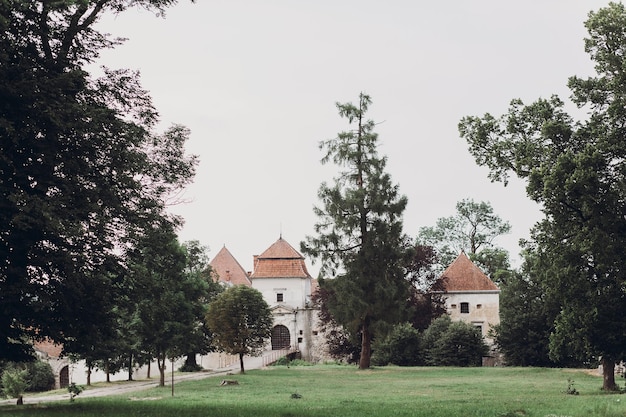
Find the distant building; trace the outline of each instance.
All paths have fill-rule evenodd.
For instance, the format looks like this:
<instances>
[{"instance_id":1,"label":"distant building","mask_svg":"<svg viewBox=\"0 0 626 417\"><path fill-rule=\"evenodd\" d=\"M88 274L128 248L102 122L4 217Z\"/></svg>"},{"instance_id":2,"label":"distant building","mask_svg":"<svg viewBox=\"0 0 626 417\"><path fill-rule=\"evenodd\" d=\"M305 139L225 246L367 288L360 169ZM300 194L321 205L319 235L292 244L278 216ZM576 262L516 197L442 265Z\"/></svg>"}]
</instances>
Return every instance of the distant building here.
<instances>
[{"instance_id":1,"label":"distant building","mask_svg":"<svg viewBox=\"0 0 626 417\"><path fill-rule=\"evenodd\" d=\"M247 285L258 290L272 311L274 322L271 339L271 350L290 350L299 352L304 359L317 361L321 337L316 329L318 321L317 310L311 304L311 296L316 287L316 282L308 272L304 257L281 237L260 255L253 256L253 271L248 273L224 246L210 263L213 270L214 279L226 285Z\"/></svg>"},{"instance_id":2,"label":"distant building","mask_svg":"<svg viewBox=\"0 0 626 417\"><path fill-rule=\"evenodd\" d=\"M438 288L443 288L443 294L445 301L446 309L452 320L467 322L479 328L488 343L492 345L493 341L489 336L489 331L492 327L500 322L499 311L499 300L500 290L496 284L462 252L447 268L438 279Z\"/></svg>"}]
</instances>

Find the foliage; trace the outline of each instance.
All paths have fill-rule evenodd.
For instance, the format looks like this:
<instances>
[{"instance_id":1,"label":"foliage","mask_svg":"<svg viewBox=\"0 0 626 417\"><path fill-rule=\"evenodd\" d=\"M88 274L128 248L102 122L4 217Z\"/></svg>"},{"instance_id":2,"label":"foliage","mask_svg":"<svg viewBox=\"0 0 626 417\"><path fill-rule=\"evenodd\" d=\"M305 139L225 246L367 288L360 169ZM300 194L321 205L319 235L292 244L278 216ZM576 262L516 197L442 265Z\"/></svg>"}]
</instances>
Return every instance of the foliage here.
<instances>
[{"instance_id":1,"label":"foliage","mask_svg":"<svg viewBox=\"0 0 626 417\"><path fill-rule=\"evenodd\" d=\"M494 246L493 242L497 237L509 233L511 228L510 224L494 213L491 204L487 202L476 202L471 199L464 199L456 203L456 212L454 216L438 218L435 226L420 228L417 239L418 244L432 246L436 250L438 262L437 272L441 272L456 259L460 252L465 252L476 263L493 277L498 270L509 268L507 252ZM482 256L478 255L484 252Z\"/></svg>"},{"instance_id":2,"label":"foliage","mask_svg":"<svg viewBox=\"0 0 626 417\"><path fill-rule=\"evenodd\" d=\"M245 286L234 286L227 289L216 297L210 304L206 316L206 322L213 335L213 339L217 348L227 353L239 356L241 373L245 372L243 361L244 354L256 356L262 352L271 333L273 325L273 319L269 307L258 290Z\"/></svg>"},{"instance_id":3,"label":"foliage","mask_svg":"<svg viewBox=\"0 0 626 417\"><path fill-rule=\"evenodd\" d=\"M605 374L603 385L604 390L617 390L613 372L615 362L626 357L626 323L622 318L626 305L626 270L622 267L626 245L626 144L624 140L626 115L626 57L623 52L626 45L626 10L623 4L611 3L606 7L591 13L585 24L589 35L585 40L585 49L595 64L596 76L584 79L574 76L569 79L572 100L578 107L587 109L587 118L577 122L565 111L563 102L555 96L526 105L519 99L512 101L508 113L498 118L489 115L463 118L459 125L460 135L466 139L477 163L489 167L491 179L506 183L511 173L527 181L527 195L540 204L546 217L534 227L532 235L541 269L541 284L547 295L560 307L550 341L550 354L555 359L573 356L582 361L601 357Z\"/></svg>"},{"instance_id":4,"label":"foliage","mask_svg":"<svg viewBox=\"0 0 626 417\"><path fill-rule=\"evenodd\" d=\"M193 178L196 158L185 156L183 146L190 132L182 126L174 126L161 135L156 132L158 116L146 91L141 88L137 72L105 69L102 76L94 78L85 69L103 48L109 48L121 42L97 31L94 26L101 14L122 12L128 8L137 6L162 13L174 0L86 1L35 1L8 0L0 2L0 201L0 310L0 358L26 361L32 353L29 341L34 332L65 344L81 338L102 323L109 323L108 313L118 274L107 274L123 264L124 248L132 245L132 238L149 225L162 220L176 221L164 212L165 205ZM77 353L84 354L83 346L76 346Z\"/></svg>"},{"instance_id":5,"label":"foliage","mask_svg":"<svg viewBox=\"0 0 626 417\"><path fill-rule=\"evenodd\" d=\"M54 374L51 365L47 362L39 360L33 361L25 364L25 368L27 372L26 381L27 379L27 386L26 391L31 392L40 392L49 390L54 388L55 380Z\"/></svg>"},{"instance_id":6,"label":"foliage","mask_svg":"<svg viewBox=\"0 0 626 417\"><path fill-rule=\"evenodd\" d=\"M70 395L70 402L73 402L75 397L79 395L84 389L80 386L73 382L68 385L68 391Z\"/></svg>"},{"instance_id":7,"label":"foliage","mask_svg":"<svg viewBox=\"0 0 626 417\"><path fill-rule=\"evenodd\" d=\"M422 348L426 364L436 366L480 366L482 363L482 357L488 355L488 348L484 341L480 332L476 327L471 324L460 321L451 322L449 316L445 315L435 320L431 326L425 331L422 340Z\"/></svg>"},{"instance_id":8,"label":"foliage","mask_svg":"<svg viewBox=\"0 0 626 417\"><path fill-rule=\"evenodd\" d=\"M313 364L304 360L300 359L292 359L290 360L287 356L283 356L273 363L272 366L289 366L287 367L296 366L313 366Z\"/></svg>"},{"instance_id":9,"label":"foliage","mask_svg":"<svg viewBox=\"0 0 626 417\"><path fill-rule=\"evenodd\" d=\"M197 326L191 330L193 331L186 335L188 344L190 348L189 352L186 352L186 360L184 365L179 369L184 372L194 372L203 369L196 361L196 354L205 354L213 350L212 339L212 335L205 323L204 319L206 315L208 304L219 294L223 291L224 287L218 282L211 278L211 267L209 264L208 247L201 245L199 241L194 240L185 242L181 244L186 256L186 264L185 271L186 279L190 281L205 281L205 289L201 292L200 297L195 304L197 320Z\"/></svg>"},{"instance_id":10,"label":"foliage","mask_svg":"<svg viewBox=\"0 0 626 417\"><path fill-rule=\"evenodd\" d=\"M160 227L151 231L144 236L130 256L131 262L130 266L131 278L135 286L135 303L133 321L133 329L141 342L141 350L150 353L152 357L156 357L160 373L160 386L165 385L164 371L167 358L175 358L199 347L195 333L200 328L205 310L203 299L207 296L208 282L201 275L184 273L187 260L186 253L178 242L174 233L166 227Z\"/></svg>"},{"instance_id":11,"label":"foliage","mask_svg":"<svg viewBox=\"0 0 626 417\"><path fill-rule=\"evenodd\" d=\"M500 299L500 323L492 328L492 335L495 343L503 354L508 365L519 366L558 366L579 367L584 364L571 357L564 357L556 361L549 356L549 346L550 336L554 329L554 320L559 312L559 305L551 300L546 294L539 279L541 266L530 248L523 250L524 260L521 270L513 273L500 283L501 288Z\"/></svg>"},{"instance_id":12,"label":"foliage","mask_svg":"<svg viewBox=\"0 0 626 417\"><path fill-rule=\"evenodd\" d=\"M420 333L410 323L402 323L394 326L390 333L381 340L374 341L373 346L373 350L372 361L374 365L386 365L391 364L401 366L410 366L423 365L423 359L420 347L421 342Z\"/></svg>"},{"instance_id":13,"label":"foliage","mask_svg":"<svg viewBox=\"0 0 626 417\"><path fill-rule=\"evenodd\" d=\"M382 322L394 323L401 321L406 312L409 285L406 279L406 268L413 250L402 230L402 215L408 200L399 194L398 186L393 184L389 175L385 172L386 158L377 156L377 135L374 131L375 123L364 118L372 101L368 95L360 93L358 105L336 103L340 116L346 118L350 125L355 125L353 130L339 133L336 138L320 142L320 148L326 151L321 163L333 162L344 169L331 185L322 183L318 192L323 207L315 207L314 211L319 219L314 227L317 237L308 236L301 246L302 252L322 261L321 273L338 274L332 279L320 279L320 287L328 289L328 308L335 320L351 334L361 333L361 350L359 368L370 367L371 342L377 326Z\"/></svg>"},{"instance_id":14,"label":"foliage","mask_svg":"<svg viewBox=\"0 0 626 417\"><path fill-rule=\"evenodd\" d=\"M21 398L28 387L28 383L27 379L28 373L26 369L18 366L14 366L4 369L1 377L3 390L4 395L9 397L18 399L18 403L20 403Z\"/></svg>"}]
</instances>

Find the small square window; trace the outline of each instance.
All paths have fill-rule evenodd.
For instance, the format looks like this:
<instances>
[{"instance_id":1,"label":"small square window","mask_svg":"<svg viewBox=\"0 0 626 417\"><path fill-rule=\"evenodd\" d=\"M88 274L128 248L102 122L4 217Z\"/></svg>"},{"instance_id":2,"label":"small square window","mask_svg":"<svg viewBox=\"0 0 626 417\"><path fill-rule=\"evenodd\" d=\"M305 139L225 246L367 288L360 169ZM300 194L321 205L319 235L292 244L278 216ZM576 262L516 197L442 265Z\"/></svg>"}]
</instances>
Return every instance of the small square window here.
<instances>
[{"instance_id":1,"label":"small square window","mask_svg":"<svg viewBox=\"0 0 626 417\"><path fill-rule=\"evenodd\" d=\"M465 302L461 302L463 303L460 303L460 313L464 313L465 314L469 313L469 303Z\"/></svg>"},{"instance_id":2,"label":"small square window","mask_svg":"<svg viewBox=\"0 0 626 417\"><path fill-rule=\"evenodd\" d=\"M276 296L277 294L276 301L279 302L283 302L284 300L283 293L277 293Z\"/></svg>"},{"instance_id":3,"label":"small square window","mask_svg":"<svg viewBox=\"0 0 626 417\"><path fill-rule=\"evenodd\" d=\"M454 309L458 308L457 307L457 305L455 304L451 304L451 308Z\"/></svg>"}]
</instances>

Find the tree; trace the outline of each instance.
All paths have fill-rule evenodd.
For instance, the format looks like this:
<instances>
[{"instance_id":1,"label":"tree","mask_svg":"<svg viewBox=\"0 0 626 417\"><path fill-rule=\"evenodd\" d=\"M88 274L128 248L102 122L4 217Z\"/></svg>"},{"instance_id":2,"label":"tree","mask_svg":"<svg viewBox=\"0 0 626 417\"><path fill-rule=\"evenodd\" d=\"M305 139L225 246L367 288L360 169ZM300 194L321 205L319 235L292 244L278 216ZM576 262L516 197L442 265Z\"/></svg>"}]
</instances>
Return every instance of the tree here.
<instances>
[{"instance_id":1,"label":"tree","mask_svg":"<svg viewBox=\"0 0 626 417\"><path fill-rule=\"evenodd\" d=\"M568 84L573 102L587 111L587 118L577 122L565 111L563 102L556 96L526 105L520 100L513 100L507 114L498 118L487 114L482 117L465 117L460 121L459 128L478 164L488 166L490 179L507 182L511 173L527 181L527 193L531 199L541 204L545 217L533 229L532 235L541 267L541 283L546 295L558 303L559 309L550 343L550 354L555 359L574 354L580 361L601 358L604 373L603 390L615 390L614 363L626 357L626 321L622 320L626 307L626 271L622 265L626 246L626 142L624 138L626 122L626 63L626 11L623 4L611 3L606 7L590 13L585 25L590 36L585 39L585 49L595 63L596 76L585 79L571 77Z\"/></svg>"},{"instance_id":2,"label":"tree","mask_svg":"<svg viewBox=\"0 0 626 417\"><path fill-rule=\"evenodd\" d=\"M137 74L126 70L106 70L100 78L92 78L85 70L86 64L93 62L102 48L109 48L120 42L96 31L93 25L104 12L120 12L137 5L160 13L175 0L130 0L40 1L7 0L0 2L0 185L0 351L1 358L23 360L31 355L30 338L49 336L61 343L80 337L101 320L108 310L94 311L75 320L80 310L71 311L68 306L88 306L107 294L102 275L93 272L115 264L122 264L129 238L154 222L166 217L164 210L165 201L193 178L195 157L185 157L182 146L189 135L186 129L176 125L161 136L154 131L158 118L149 96L140 86ZM86 298L68 298L77 282L83 287Z\"/></svg>"},{"instance_id":3,"label":"tree","mask_svg":"<svg viewBox=\"0 0 626 417\"><path fill-rule=\"evenodd\" d=\"M524 261L521 271L512 273L507 279L501 282L500 307L500 323L493 328L494 341L498 348L504 355L507 364L514 366L551 366L562 365L551 360L549 356L549 337L554 328L554 319L558 313L558 305L551 306L543 288L537 278L537 266L536 258L530 250L524 250Z\"/></svg>"},{"instance_id":4,"label":"tree","mask_svg":"<svg viewBox=\"0 0 626 417\"><path fill-rule=\"evenodd\" d=\"M258 290L241 285L231 287L220 294L210 303L206 317L206 322L213 335L213 341L219 349L229 354L238 355L240 360L240 372L245 374L244 361L244 355L258 356L267 344L267 340L271 335L273 320L269 307Z\"/></svg>"},{"instance_id":5,"label":"tree","mask_svg":"<svg viewBox=\"0 0 626 417\"><path fill-rule=\"evenodd\" d=\"M418 244L427 245L435 248L440 262L439 272L452 263L462 250L466 252L471 259L484 269L493 269L508 268L508 255L504 250L494 246L493 242L497 237L510 232L511 226L494 213L491 204L487 202L478 203L470 199L464 199L456 203L456 215L437 219L435 226L421 227L417 239ZM483 256L478 255L484 252Z\"/></svg>"},{"instance_id":6,"label":"tree","mask_svg":"<svg viewBox=\"0 0 626 417\"><path fill-rule=\"evenodd\" d=\"M209 303L219 294L224 290L224 287L218 282L211 278L211 267L209 264L208 247L202 246L198 240L191 240L193 241L184 242L182 246L186 256L186 262L185 273L190 281L202 281L206 282L206 289L196 304L197 324L192 333L187 335L189 346L193 349L186 353L186 360L181 370L189 372L201 370L201 366L196 361L196 354L205 354L209 352L214 348L212 345L212 335L205 323L205 318Z\"/></svg>"},{"instance_id":7,"label":"tree","mask_svg":"<svg viewBox=\"0 0 626 417\"><path fill-rule=\"evenodd\" d=\"M158 227L145 235L131 257L131 277L135 285L134 297L137 301L134 316L134 329L139 338L143 351L151 353L156 358L160 376L160 386L165 386L165 367L167 358L173 359L182 355L197 347L194 336L200 325L199 321L204 310L201 299L207 292L208 283L201 276L185 274L186 254L172 230L166 227Z\"/></svg>"},{"instance_id":8,"label":"tree","mask_svg":"<svg viewBox=\"0 0 626 417\"><path fill-rule=\"evenodd\" d=\"M369 368L371 355L371 343L376 326L381 323L396 323L403 320L409 287L405 275L412 248L402 230L402 215L407 203L406 197L400 195L397 185L392 184L390 176L385 172L386 158L377 156L377 135L374 131L375 122L364 119L372 99L361 92L358 105L336 103L340 116L346 118L350 125L356 125L354 130L340 133L337 138L320 142L320 149L324 150L323 164L332 161L345 169L335 180L333 185L322 183L318 192L323 208L315 207L314 211L320 220L314 227L317 237L308 236L301 246L302 252L322 261L322 273L340 273L333 279L320 279L320 288L329 288L328 308L338 323L346 328L350 334L361 334L361 353L359 364L360 369Z\"/></svg>"}]
</instances>

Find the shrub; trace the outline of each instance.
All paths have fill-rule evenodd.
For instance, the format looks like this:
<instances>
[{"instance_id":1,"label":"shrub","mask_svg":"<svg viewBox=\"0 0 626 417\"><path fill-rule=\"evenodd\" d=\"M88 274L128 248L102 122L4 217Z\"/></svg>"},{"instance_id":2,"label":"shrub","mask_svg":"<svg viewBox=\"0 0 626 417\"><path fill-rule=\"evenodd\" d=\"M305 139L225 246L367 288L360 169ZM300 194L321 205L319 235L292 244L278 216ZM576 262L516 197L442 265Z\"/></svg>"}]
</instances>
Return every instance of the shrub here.
<instances>
[{"instance_id":1,"label":"shrub","mask_svg":"<svg viewBox=\"0 0 626 417\"><path fill-rule=\"evenodd\" d=\"M8 397L13 398L17 398L18 404L21 404L21 399L27 387L27 373L26 369L21 369L17 367L9 367L4 370L2 377L3 394Z\"/></svg>"},{"instance_id":2,"label":"shrub","mask_svg":"<svg viewBox=\"0 0 626 417\"><path fill-rule=\"evenodd\" d=\"M392 364L400 366L416 366L424 363L421 353L420 344L420 333L409 323L404 323L394 326L390 333L380 341L374 343L373 348L372 363L375 365L383 365Z\"/></svg>"},{"instance_id":3,"label":"shrub","mask_svg":"<svg viewBox=\"0 0 626 417\"><path fill-rule=\"evenodd\" d=\"M39 360L27 363L26 365L27 377L26 375L27 386L26 391L31 392L37 392L46 391L54 388L55 379L53 371L49 363Z\"/></svg>"},{"instance_id":4,"label":"shrub","mask_svg":"<svg viewBox=\"0 0 626 417\"><path fill-rule=\"evenodd\" d=\"M488 353L488 348L483 339L479 329L469 323L461 322L452 322L449 316L443 316L433 321L432 325L425 331L422 340L422 347L425 356L426 364L436 366L480 366L482 362L482 357Z\"/></svg>"}]
</instances>

